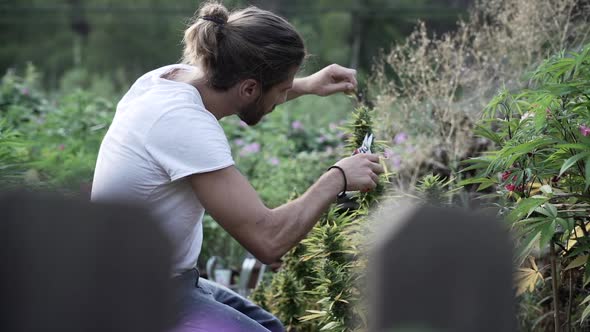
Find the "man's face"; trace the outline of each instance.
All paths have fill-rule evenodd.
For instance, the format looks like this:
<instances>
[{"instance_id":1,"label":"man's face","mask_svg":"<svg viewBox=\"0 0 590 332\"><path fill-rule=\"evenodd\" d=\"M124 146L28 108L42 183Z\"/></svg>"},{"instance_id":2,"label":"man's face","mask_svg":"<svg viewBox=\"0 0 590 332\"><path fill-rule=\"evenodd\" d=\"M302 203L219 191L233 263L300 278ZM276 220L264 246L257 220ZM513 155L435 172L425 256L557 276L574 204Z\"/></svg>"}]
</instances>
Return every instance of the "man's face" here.
<instances>
[{"instance_id":1,"label":"man's face","mask_svg":"<svg viewBox=\"0 0 590 332\"><path fill-rule=\"evenodd\" d=\"M288 91L292 88L294 77L299 68L295 66L291 71L287 80L283 82L274 85L260 96L257 100L245 106L239 110L237 114L241 120L250 126L254 126L267 114L271 113L277 105L286 101Z\"/></svg>"}]
</instances>

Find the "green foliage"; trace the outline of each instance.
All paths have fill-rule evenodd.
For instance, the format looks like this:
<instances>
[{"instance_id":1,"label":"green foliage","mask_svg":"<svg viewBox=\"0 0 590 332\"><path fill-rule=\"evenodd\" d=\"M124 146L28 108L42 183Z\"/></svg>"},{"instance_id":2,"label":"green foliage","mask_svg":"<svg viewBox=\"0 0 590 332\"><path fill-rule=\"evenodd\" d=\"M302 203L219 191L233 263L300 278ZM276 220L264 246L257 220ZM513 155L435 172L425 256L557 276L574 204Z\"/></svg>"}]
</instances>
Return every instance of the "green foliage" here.
<instances>
[{"instance_id":1,"label":"green foliage","mask_svg":"<svg viewBox=\"0 0 590 332\"><path fill-rule=\"evenodd\" d=\"M27 67L23 76L17 75L14 71L10 71L2 77L0 88L0 116L10 125L17 127L37 120L39 116L53 109L54 108L46 98L44 94L40 92L38 86L40 75L37 70L30 63Z\"/></svg>"},{"instance_id":2,"label":"green foliage","mask_svg":"<svg viewBox=\"0 0 590 332\"><path fill-rule=\"evenodd\" d=\"M463 181L465 185L480 183L480 189L491 187L497 189L493 194L502 203L500 211L510 223L520 239L520 248L517 259L520 263L534 251L544 252L548 246L556 245L562 250L558 257L560 265L580 272L584 287L590 280L590 269L586 258L590 248L588 233L590 202L590 132L586 129L590 123L590 44L576 52L563 52L544 61L530 76L530 88L513 93L503 89L487 106L477 133L494 141L497 145L497 150L491 151L482 157L467 160L468 170L474 170L478 172L476 177ZM533 277L523 278L520 282L536 283L536 268L528 268ZM532 291L536 287L523 287Z\"/></svg>"},{"instance_id":3,"label":"green foliage","mask_svg":"<svg viewBox=\"0 0 590 332\"><path fill-rule=\"evenodd\" d=\"M39 73L30 65L23 77L11 72L4 76L0 88L0 112L3 118L4 128L13 127L19 133L5 131L5 142L15 143L17 138L25 141L18 143L19 157L16 162L21 171L20 183L34 186L88 193L99 146L114 113L114 106L110 101L97 97L93 94L76 89L55 97L50 97L38 89ZM18 183L18 177L13 180Z\"/></svg>"},{"instance_id":4,"label":"green foliage","mask_svg":"<svg viewBox=\"0 0 590 332\"><path fill-rule=\"evenodd\" d=\"M22 135L7 125L7 120L0 120L0 183L3 188L19 183L23 176L25 171L23 162L26 158L26 142L22 139Z\"/></svg>"},{"instance_id":5,"label":"green foliage","mask_svg":"<svg viewBox=\"0 0 590 332\"><path fill-rule=\"evenodd\" d=\"M35 142L32 146L32 167L39 172L41 181L52 187L63 188L78 190L91 183L99 147L114 114L114 105L109 101L86 92L78 90L62 97L56 109L43 115L39 119L40 124L31 132L30 137Z\"/></svg>"}]
</instances>

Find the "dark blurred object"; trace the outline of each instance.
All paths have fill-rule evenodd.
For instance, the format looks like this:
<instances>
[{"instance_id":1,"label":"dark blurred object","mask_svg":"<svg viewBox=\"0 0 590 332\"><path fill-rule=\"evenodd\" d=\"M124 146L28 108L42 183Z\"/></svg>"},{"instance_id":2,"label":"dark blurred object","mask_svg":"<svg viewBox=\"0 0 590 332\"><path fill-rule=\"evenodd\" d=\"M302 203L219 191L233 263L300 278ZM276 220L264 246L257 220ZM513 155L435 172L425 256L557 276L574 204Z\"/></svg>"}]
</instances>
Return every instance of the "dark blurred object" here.
<instances>
[{"instance_id":1,"label":"dark blurred object","mask_svg":"<svg viewBox=\"0 0 590 332\"><path fill-rule=\"evenodd\" d=\"M136 331L149 332L164 331L171 324L170 260L171 246L150 215L138 208L113 204L97 204L64 198L56 194L41 194L20 192L0 194L0 300L1 304L0 331L6 332L59 331L102 331Z\"/></svg>"},{"instance_id":2,"label":"dark blurred object","mask_svg":"<svg viewBox=\"0 0 590 332\"><path fill-rule=\"evenodd\" d=\"M70 13L71 27L73 32L74 32L83 38L87 38L91 30L90 25L88 21L85 16L85 8L81 0L69 0L70 8Z\"/></svg>"},{"instance_id":3,"label":"dark blurred object","mask_svg":"<svg viewBox=\"0 0 590 332\"><path fill-rule=\"evenodd\" d=\"M515 305L513 284L512 245L508 233L499 221L492 217L453 209L426 206L408 210L406 214L392 224L393 216L400 216L400 209L391 209L382 222L393 227L390 232L382 232L384 237L380 240L370 265L374 274L372 331L412 331L503 332L516 331Z\"/></svg>"}]
</instances>

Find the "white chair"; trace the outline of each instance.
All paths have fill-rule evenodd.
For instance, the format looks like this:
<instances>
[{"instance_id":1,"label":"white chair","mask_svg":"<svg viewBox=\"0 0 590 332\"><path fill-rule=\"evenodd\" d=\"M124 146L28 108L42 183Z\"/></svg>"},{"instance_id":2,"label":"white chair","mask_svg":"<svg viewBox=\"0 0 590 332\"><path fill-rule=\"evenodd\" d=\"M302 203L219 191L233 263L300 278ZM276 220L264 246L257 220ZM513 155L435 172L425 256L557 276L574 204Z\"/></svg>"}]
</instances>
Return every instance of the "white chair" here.
<instances>
[{"instance_id":1,"label":"white chair","mask_svg":"<svg viewBox=\"0 0 590 332\"><path fill-rule=\"evenodd\" d=\"M212 281L215 281L215 270L220 261L220 257L216 256L212 256L207 260L206 267L207 278Z\"/></svg>"},{"instance_id":2,"label":"white chair","mask_svg":"<svg viewBox=\"0 0 590 332\"><path fill-rule=\"evenodd\" d=\"M229 285L229 288L235 291L246 298L254 287L255 289L262 280L267 267L266 265L261 263L251 255L249 255L243 260L240 272L238 283ZM210 280L215 281L215 271L222 260L219 256L212 256L207 260L206 267L207 278ZM256 274L254 271L258 263L260 266ZM253 281L253 277L257 277L255 281Z\"/></svg>"}]
</instances>

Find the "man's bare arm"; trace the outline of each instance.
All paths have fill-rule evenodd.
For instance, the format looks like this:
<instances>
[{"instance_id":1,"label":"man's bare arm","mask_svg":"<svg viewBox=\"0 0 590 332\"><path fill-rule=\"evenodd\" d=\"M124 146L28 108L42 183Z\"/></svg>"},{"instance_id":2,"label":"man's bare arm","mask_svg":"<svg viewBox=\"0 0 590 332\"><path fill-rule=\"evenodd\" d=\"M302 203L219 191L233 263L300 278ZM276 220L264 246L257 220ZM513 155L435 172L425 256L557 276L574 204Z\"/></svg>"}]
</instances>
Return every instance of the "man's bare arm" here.
<instances>
[{"instance_id":1,"label":"man's bare arm","mask_svg":"<svg viewBox=\"0 0 590 332\"><path fill-rule=\"evenodd\" d=\"M332 64L309 76L301 78L296 78L293 83L293 87L288 91L286 101L291 100L303 95L310 94L325 96L340 92L350 93L357 89L356 70L347 68L334 64Z\"/></svg>"},{"instance_id":2,"label":"man's bare arm","mask_svg":"<svg viewBox=\"0 0 590 332\"><path fill-rule=\"evenodd\" d=\"M217 171L191 175L190 180L193 188L202 205L215 220L251 253L261 261L268 264L276 261L303 238L315 224L321 215L335 199L337 193L343 189L343 179L338 170L329 170L300 197L275 209L267 208L247 180L234 166ZM347 174L348 190L354 190L374 188L378 179L377 175L383 171L376 155L357 155L338 162Z\"/></svg>"}]
</instances>

